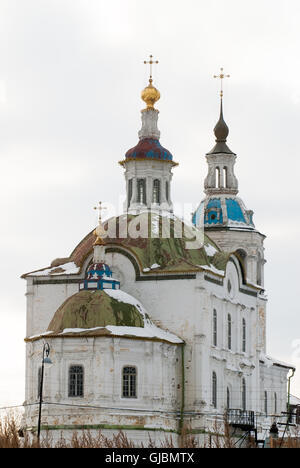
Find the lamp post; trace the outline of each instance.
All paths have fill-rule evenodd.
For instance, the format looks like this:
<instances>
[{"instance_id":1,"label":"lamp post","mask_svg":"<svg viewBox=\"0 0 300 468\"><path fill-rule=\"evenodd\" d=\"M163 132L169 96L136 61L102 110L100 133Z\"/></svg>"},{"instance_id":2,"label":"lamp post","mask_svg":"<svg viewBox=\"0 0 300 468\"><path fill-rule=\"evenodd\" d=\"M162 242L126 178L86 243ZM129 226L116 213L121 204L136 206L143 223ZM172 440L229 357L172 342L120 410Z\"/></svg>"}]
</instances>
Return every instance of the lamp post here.
<instances>
[{"instance_id":1,"label":"lamp post","mask_svg":"<svg viewBox=\"0 0 300 468\"><path fill-rule=\"evenodd\" d=\"M52 364L52 362L49 356L50 351L50 347L48 343L45 343L43 347L43 352L42 363L40 381L39 398L40 396L39 407L38 426L38 430L37 434L38 442L40 439L41 419L42 406L43 400L43 390L44 370L44 365L47 364Z\"/></svg>"}]
</instances>

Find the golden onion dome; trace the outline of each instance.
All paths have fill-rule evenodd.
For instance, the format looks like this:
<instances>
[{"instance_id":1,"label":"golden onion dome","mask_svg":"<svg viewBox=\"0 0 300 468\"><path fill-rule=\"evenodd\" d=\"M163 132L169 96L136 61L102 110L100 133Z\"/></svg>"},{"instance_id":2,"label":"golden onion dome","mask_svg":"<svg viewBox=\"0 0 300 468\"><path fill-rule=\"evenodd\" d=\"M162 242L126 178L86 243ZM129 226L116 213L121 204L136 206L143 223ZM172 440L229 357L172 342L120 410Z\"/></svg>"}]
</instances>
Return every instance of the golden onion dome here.
<instances>
[{"instance_id":1,"label":"golden onion dome","mask_svg":"<svg viewBox=\"0 0 300 468\"><path fill-rule=\"evenodd\" d=\"M154 108L154 104L160 99L160 93L152 84L152 80L150 77L149 81L149 85L141 92L141 97L143 101L147 104L147 109L152 109Z\"/></svg>"}]
</instances>

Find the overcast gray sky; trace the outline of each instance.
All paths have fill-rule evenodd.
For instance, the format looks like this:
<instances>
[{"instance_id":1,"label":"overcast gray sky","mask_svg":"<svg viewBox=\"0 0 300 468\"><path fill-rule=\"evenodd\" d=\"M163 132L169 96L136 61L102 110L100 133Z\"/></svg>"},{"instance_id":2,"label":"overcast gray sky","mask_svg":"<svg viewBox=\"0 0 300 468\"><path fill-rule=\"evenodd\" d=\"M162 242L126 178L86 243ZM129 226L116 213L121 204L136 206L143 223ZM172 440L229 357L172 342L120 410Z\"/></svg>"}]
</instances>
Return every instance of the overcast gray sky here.
<instances>
[{"instance_id":1,"label":"overcast gray sky","mask_svg":"<svg viewBox=\"0 0 300 468\"><path fill-rule=\"evenodd\" d=\"M205 155L214 145L213 130L219 111L218 83L212 77L222 66L232 77L225 82L224 115L230 130L228 145L238 156L236 167L241 196L249 209L254 209L256 227L266 235L266 286L269 297L268 312L268 353L279 359L300 364L299 261L300 246L299 181L300 167L299 134L300 88L299 39L300 5L298 0L253 0L249 2L237 0L150 0L0 0L0 140L1 276L0 405L22 403L24 399L25 282L19 278L22 273L47 266L55 258L68 256L76 245L95 226L95 213L92 208L98 200L117 202L125 187L122 168L117 164L127 150L138 142L137 133L140 128L141 90L147 83L148 70L142 62L152 53L160 62L154 71L154 83L161 92L159 125L162 144L170 150L180 165L173 173L173 201L197 204L203 197L203 182L207 172ZM300 369L291 389L300 396Z\"/></svg>"}]
</instances>

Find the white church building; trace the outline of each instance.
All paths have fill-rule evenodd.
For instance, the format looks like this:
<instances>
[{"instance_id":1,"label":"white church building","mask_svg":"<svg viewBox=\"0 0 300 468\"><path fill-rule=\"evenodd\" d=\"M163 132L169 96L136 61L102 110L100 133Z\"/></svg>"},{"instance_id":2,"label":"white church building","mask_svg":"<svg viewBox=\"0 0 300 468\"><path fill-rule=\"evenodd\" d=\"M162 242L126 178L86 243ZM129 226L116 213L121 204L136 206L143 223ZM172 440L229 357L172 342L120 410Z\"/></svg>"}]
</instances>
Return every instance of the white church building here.
<instances>
[{"instance_id":1,"label":"white church building","mask_svg":"<svg viewBox=\"0 0 300 468\"><path fill-rule=\"evenodd\" d=\"M264 287L264 236L254 225L252 211L247 209L238 194L238 182L234 172L236 156L227 146L228 128L223 117L222 94L220 117L215 129L216 145L207 155L208 173L204 183L205 197L194 214L191 225L185 224L172 213L173 170L177 165L171 153L161 145L157 124L159 111L153 107L160 96L150 77L149 85L141 93L147 107L142 112L142 124L137 145L128 151L120 163L124 170L127 196L123 214L101 223L101 211L99 225L78 244L68 258L54 260L49 267L23 275L27 283L26 384L24 428L35 434L38 421L43 343L49 343L52 367L45 366L41 429L50 432L54 439L62 434L66 437L80 430L103 431L109 436L123 429L131 440L147 442L149 433L154 440L163 440L165 435L171 435L175 441L185 424L202 439L212 429L215 420L222 421L226 411L231 426L244 430L256 429L263 434L287 407L287 381L291 366L268 357L266 349L266 312L267 300Z\"/></svg>"}]
</instances>

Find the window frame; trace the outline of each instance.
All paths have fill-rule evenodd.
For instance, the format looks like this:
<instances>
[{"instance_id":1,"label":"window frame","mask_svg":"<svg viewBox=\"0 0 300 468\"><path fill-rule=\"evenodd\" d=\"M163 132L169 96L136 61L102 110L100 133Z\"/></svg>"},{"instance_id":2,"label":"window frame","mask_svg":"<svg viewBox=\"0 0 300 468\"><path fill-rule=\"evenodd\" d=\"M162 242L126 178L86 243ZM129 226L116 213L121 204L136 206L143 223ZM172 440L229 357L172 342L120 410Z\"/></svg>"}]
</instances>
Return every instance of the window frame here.
<instances>
[{"instance_id":1,"label":"window frame","mask_svg":"<svg viewBox=\"0 0 300 468\"><path fill-rule=\"evenodd\" d=\"M213 309L213 331L212 329L213 346L217 347L218 341L218 321L217 310L215 309Z\"/></svg>"},{"instance_id":2,"label":"window frame","mask_svg":"<svg viewBox=\"0 0 300 468\"><path fill-rule=\"evenodd\" d=\"M137 199L138 203L146 205L146 179L144 178L140 178L138 179L137 180ZM142 191L141 189L142 186ZM140 199L142 198L142 200ZM142 194L142 197L141 196Z\"/></svg>"},{"instance_id":3,"label":"window frame","mask_svg":"<svg viewBox=\"0 0 300 468\"><path fill-rule=\"evenodd\" d=\"M268 393L265 389L264 394L264 412L267 417L268 414Z\"/></svg>"},{"instance_id":4,"label":"window frame","mask_svg":"<svg viewBox=\"0 0 300 468\"><path fill-rule=\"evenodd\" d=\"M246 320L244 317L242 320L242 352L245 353L247 352L247 325Z\"/></svg>"},{"instance_id":5,"label":"window frame","mask_svg":"<svg viewBox=\"0 0 300 468\"><path fill-rule=\"evenodd\" d=\"M230 313L228 313L227 316L227 344L228 350L232 350L232 317Z\"/></svg>"},{"instance_id":6,"label":"window frame","mask_svg":"<svg viewBox=\"0 0 300 468\"><path fill-rule=\"evenodd\" d=\"M138 370L136 366L132 365L124 365L122 368L121 388L121 392L122 398L127 399L137 399L138 397L138 385L137 387L138 379ZM133 370L134 368L134 373L130 373L130 372L125 374L125 369L129 369ZM126 374L129 377L126 384L125 379ZM128 388L127 387L127 391L125 391L125 383ZM134 392L132 392L132 387L133 385ZM134 380L134 383L131 381Z\"/></svg>"},{"instance_id":7,"label":"window frame","mask_svg":"<svg viewBox=\"0 0 300 468\"><path fill-rule=\"evenodd\" d=\"M69 366L68 373L68 398L84 398L84 383L85 375L84 366L80 364L72 364ZM73 374L75 377L75 382L71 382L72 377ZM81 369L80 373L74 371L74 369ZM77 379L80 377L81 378L81 382ZM74 391L72 391L72 386L74 387Z\"/></svg>"},{"instance_id":8,"label":"window frame","mask_svg":"<svg viewBox=\"0 0 300 468\"><path fill-rule=\"evenodd\" d=\"M247 389L246 380L244 377L242 380L242 410L245 411L247 410Z\"/></svg>"},{"instance_id":9,"label":"window frame","mask_svg":"<svg viewBox=\"0 0 300 468\"><path fill-rule=\"evenodd\" d=\"M157 178L153 180L153 185L152 198L152 202L155 204L160 204L161 202L161 183L160 179L157 179Z\"/></svg>"},{"instance_id":10,"label":"window frame","mask_svg":"<svg viewBox=\"0 0 300 468\"><path fill-rule=\"evenodd\" d=\"M130 206L133 193L133 180L132 178L128 180L128 201L127 199L128 209Z\"/></svg>"},{"instance_id":11,"label":"window frame","mask_svg":"<svg viewBox=\"0 0 300 468\"><path fill-rule=\"evenodd\" d=\"M226 393L226 404L227 410L232 409L230 408L231 406L231 392L229 386L227 386Z\"/></svg>"},{"instance_id":12,"label":"window frame","mask_svg":"<svg viewBox=\"0 0 300 468\"><path fill-rule=\"evenodd\" d=\"M217 408L218 399L217 396L217 375L215 371L213 371L212 374L212 405L216 410Z\"/></svg>"}]
</instances>

